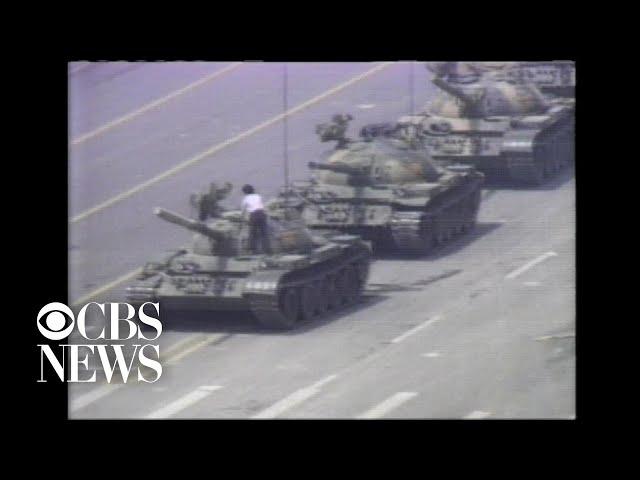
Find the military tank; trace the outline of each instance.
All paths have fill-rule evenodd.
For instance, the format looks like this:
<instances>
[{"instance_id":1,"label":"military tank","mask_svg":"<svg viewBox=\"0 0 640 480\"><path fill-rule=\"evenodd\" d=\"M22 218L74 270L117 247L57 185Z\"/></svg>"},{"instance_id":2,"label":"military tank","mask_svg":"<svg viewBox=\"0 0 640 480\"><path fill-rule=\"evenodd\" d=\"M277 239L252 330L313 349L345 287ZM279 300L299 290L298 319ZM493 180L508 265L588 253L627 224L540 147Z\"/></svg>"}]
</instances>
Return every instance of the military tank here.
<instances>
[{"instance_id":1,"label":"military tank","mask_svg":"<svg viewBox=\"0 0 640 480\"><path fill-rule=\"evenodd\" d=\"M575 61L537 61L503 62L465 62L479 73L486 73L490 72L506 78L512 82L522 84L532 84L541 92L550 96L570 98L575 97Z\"/></svg>"},{"instance_id":2,"label":"military tank","mask_svg":"<svg viewBox=\"0 0 640 480\"><path fill-rule=\"evenodd\" d=\"M538 87L541 92L559 97L571 98L575 97L575 85L576 81L575 66L575 62L571 61L549 61L543 62L538 61L534 62L519 62L516 71L519 76L521 81L527 81L532 83Z\"/></svg>"},{"instance_id":3,"label":"military tank","mask_svg":"<svg viewBox=\"0 0 640 480\"><path fill-rule=\"evenodd\" d=\"M248 252L248 226L240 211L217 211L216 216L205 221L191 219L161 208L154 210L158 217L195 233L191 244L171 252L156 261L147 263L133 285L129 286L126 291L128 302L137 305L147 302L158 302L166 310L202 310L215 311L244 310L252 312L261 324L271 329L291 329L302 319L311 319L356 303L367 281L371 255L370 245L354 235L317 235L306 229L299 215L281 202L273 202L267 207L271 254Z\"/></svg>"},{"instance_id":4,"label":"military tank","mask_svg":"<svg viewBox=\"0 0 640 480\"><path fill-rule=\"evenodd\" d=\"M345 132L352 117L348 115L335 115L332 123L319 124L315 130L322 142L337 141L335 148L324 163L310 162L309 167L316 172L310 181L294 183L280 192L281 197L291 202L298 201L297 207L308 228L320 231L334 231L361 236L371 241L377 251L393 251L415 255L428 253L433 247L473 228L478 212L484 175L467 165L450 165L447 169L432 163L416 128L407 125L389 124L376 124L363 127L357 140L347 138Z\"/></svg>"},{"instance_id":5,"label":"military tank","mask_svg":"<svg viewBox=\"0 0 640 480\"><path fill-rule=\"evenodd\" d=\"M510 68L459 62L441 62L427 65L436 74L432 81L442 92L421 114L402 117L400 123L419 125L426 139L425 143L434 159L448 163L465 163L491 175L495 174L523 184L538 185L574 161L574 99L545 97L533 84L513 78Z\"/></svg>"}]
</instances>

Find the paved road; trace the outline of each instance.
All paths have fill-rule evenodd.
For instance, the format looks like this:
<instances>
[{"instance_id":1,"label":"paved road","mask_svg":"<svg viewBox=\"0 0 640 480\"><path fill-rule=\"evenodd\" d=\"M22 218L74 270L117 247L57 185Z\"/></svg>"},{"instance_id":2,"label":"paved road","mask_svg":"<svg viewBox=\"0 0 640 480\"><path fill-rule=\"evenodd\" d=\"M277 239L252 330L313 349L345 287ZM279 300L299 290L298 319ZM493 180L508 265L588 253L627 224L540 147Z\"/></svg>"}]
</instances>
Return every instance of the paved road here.
<instances>
[{"instance_id":1,"label":"paved road","mask_svg":"<svg viewBox=\"0 0 640 480\"><path fill-rule=\"evenodd\" d=\"M70 390L70 418L356 418L572 418L575 413L574 287L575 189L571 170L539 189L486 189L476 231L422 260L380 259L373 265L368 292L362 304L343 314L284 334L262 331L245 315L173 317L161 340L165 372L156 384L73 385ZM82 299L143 264L149 257L188 241L190 235L151 216L152 207L161 206L188 214L187 193L203 188L210 180L231 180L236 186L250 179L269 197L282 183L282 125L278 120L251 134L252 129L282 113L282 65L252 63L240 65L218 64L107 64L70 67L70 300ZM306 162L318 158L331 147L317 141L313 126L340 111L354 114L354 126L396 118L410 109L409 64L390 64L331 94L333 88L374 69L375 64L289 64L289 108L329 92L289 118L289 154L294 178L306 178ZM248 131L248 135L130 195L117 196L191 158ZM422 105L434 94L423 66L415 66L415 105ZM125 282L100 292L97 300L121 301ZM170 95L209 75L214 77L178 95ZM83 140L82 136L112 123L112 127ZM169 100L145 110L145 105L168 96ZM92 211L115 197L119 200ZM236 191L229 203L240 200Z\"/></svg>"}]
</instances>

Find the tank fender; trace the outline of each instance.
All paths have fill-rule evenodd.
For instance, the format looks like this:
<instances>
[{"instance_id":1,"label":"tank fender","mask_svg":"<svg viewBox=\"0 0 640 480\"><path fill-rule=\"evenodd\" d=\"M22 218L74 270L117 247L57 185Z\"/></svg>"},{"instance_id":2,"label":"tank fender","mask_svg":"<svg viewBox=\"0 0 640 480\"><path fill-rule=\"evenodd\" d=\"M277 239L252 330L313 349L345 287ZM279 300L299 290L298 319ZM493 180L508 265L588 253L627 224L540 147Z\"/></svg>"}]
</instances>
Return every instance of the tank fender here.
<instances>
[{"instance_id":1,"label":"tank fender","mask_svg":"<svg viewBox=\"0 0 640 480\"><path fill-rule=\"evenodd\" d=\"M502 150L503 154L514 154L519 155L532 153L535 143L535 139L540 130L519 130L515 131L512 131L505 133L502 143Z\"/></svg>"},{"instance_id":2,"label":"tank fender","mask_svg":"<svg viewBox=\"0 0 640 480\"><path fill-rule=\"evenodd\" d=\"M257 271L245 279L243 294L258 294L273 295L281 286L281 280L288 271L286 270L267 270L263 271Z\"/></svg>"}]
</instances>

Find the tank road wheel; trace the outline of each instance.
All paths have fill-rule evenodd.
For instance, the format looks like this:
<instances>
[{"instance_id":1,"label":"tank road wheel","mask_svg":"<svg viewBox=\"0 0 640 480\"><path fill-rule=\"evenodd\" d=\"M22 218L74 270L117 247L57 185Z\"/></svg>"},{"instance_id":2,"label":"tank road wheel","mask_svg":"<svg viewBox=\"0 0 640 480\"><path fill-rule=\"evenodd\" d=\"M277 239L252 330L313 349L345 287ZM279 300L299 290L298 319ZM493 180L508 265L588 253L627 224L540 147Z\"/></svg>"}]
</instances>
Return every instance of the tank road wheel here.
<instances>
[{"instance_id":1,"label":"tank road wheel","mask_svg":"<svg viewBox=\"0 0 640 480\"><path fill-rule=\"evenodd\" d=\"M328 294L329 294L328 285L325 277L317 282L314 282L317 296L316 301L316 312L317 316L322 316L328 311L329 307Z\"/></svg>"},{"instance_id":2,"label":"tank road wheel","mask_svg":"<svg viewBox=\"0 0 640 480\"><path fill-rule=\"evenodd\" d=\"M301 301L300 309L301 315L303 320L309 320L318 315L319 311L318 307L319 293L320 293L317 289L315 282L309 282L301 287L301 293L300 297Z\"/></svg>"},{"instance_id":3,"label":"tank road wheel","mask_svg":"<svg viewBox=\"0 0 640 480\"><path fill-rule=\"evenodd\" d=\"M552 175L554 176L558 174L562 168L562 164L566 155L565 153L564 132L559 132L554 136L553 141L552 149L553 153L552 166Z\"/></svg>"},{"instance_id":4,"label":"tank road wheel","mask_svg":"<svg viewBox=\"0 0 640 480\"><path fill-rule=\"evenodd\" d=\"M279 308L287 327L289 327L296 323L300 315L300 304L301 306L299 289L295 288L285 288L280 295L279 302Z\"/></svg>"},{"instance_id":5,"label":"tank road wheel","mask_svg":"<svg viewBox=\"0 0 640 480\"><path fill-rule=\"evenodd\" d=\"M354 265L355 270L357 275L358 297L362 292L366 284L369 275L369 271L370 265L367 261L360 261Z\"/></svg>"},{"instance_id":6,"label":"tank road wheel","mask_svg":"<svg viewBox=\"0 0 640 480\"><path fill-rule=\"evenodd\" d=\"M358 276L357 272L354 266L349 265L343 269L343 273L344 289L341 296L344 304L349 305L354 303L359 295L359 289L360 291Z\"/></svg>"},{"instance_id":7,"label":"tank road wheel","mask_svg":"<svg viewBox=\"0 0 640 480\"><path fill-rule=\"evenodd\" d=\"M334 310L335 308L339 306L338 293L336 286L336 278L332 275L327 275L323 281L322 290L323 301L326 306L325 309L328 311Z\"/></svg>"},{"instance_id":8,"label":"tank road wheel","mask_svg":"<svg viewBox=\"0 0 640 480\"><path fill-rule=\"evenodd\" d=\"M455 233L455 231L454 222L451 220L447 220L445 232L446 242L450 241L453 237Z\"/></svg>"},{"instance_id":9,"label":"tank road wheel","mask_svg":"<svg viewBox=\"0 0 640 480\"><path fill-rule=\"evenodd\" d=\"M558 137L559 145L559 153L558 164L559 170L562 170L568 166L570 162L570 146L569 141L570 139L567 131L565 131Z\"/></svg>"},{"instance_id":10,"label":"tank road wheel","mask_svg":"<svg viewBox=\"0 0 640 480\"><path fill-rule=\"evenodd\" d=\"M534 158L533 162L531 166L531 170L525 182L534 186L540 186L544 181L545 171L544 160L539 158Z\"/></svg>"},{"instance_id":11,"label":"tank road wheel","mask_svg":"<svg viewBox=\"0 0 640 480\"><path fill-rule=\"evenodd\" d=\"M573 125L567 132L566 137L565 135L566 147L567 152L566 157L567 166L573 164L575 160L575 139Z\"/></svg>"},{"instance_id":12,"label":"tank road wheel","mask_svg":"<svg viewBox=\"0 0 640 480\"><path fill-rule=\"evenodd\" d=\"M574 161L574 144L573 127L567 129L564 133L562 137L563 147L563 152L562 165L565 166L571 165Z\"/></svg>"},{"instance_id":13,"label":"tank road wheel","mask_svg":"<svg viewBox=\"0 0 640 480\"><path fill-rule=\"evenodd\" d=\"M551 174L553 158L553 151L552 144L546 143L538 149L534 158L534 170L537 164L540 171L541 169L542 178L548 178Z\"/></svg>"},{"instance_id":14,"label":"tank road wheel","mask_svg":"<svg viewBox=\"0 0 640 480\"><path fill-rule=\"evenodd\" d=\"M464 221L463 228L463 232L468 232L474 229L480 204L481 198L481 191L477 190L470 195L467 200L467 210Z\"/></svg>"},{"instance_id":15,"label":"tank road wheel","mask_svg":"<svg viewBox=\"0 0 640 480\"><path fill-rule=\"evenodd\" d=\"M468 201L466 197L456 206L456 212L455 221L453 227L454 236L458 236L464 232L464 226L467 215L467 207Z\"/></svg>"},{"instance_id":16,"label":"tank road wheel","mask_svg":"<svg viewBox=\"0 0 640 480\"><path fill-rule=\"evenodd\" d=\"M349 288L349 277L348 268L346 267L338 271L335 278L335 284L337 300L337 305L342 306L348 304L350 295Z\"/></svg>"},{"instance_id":17,"label":"tank road wheel","mask_svg":"<svg viewBox=\"0 0 640 480\"><path fill-rule=\"evenodd\" d=\"M436 217L433 222L433 236L435 245L441 245L444 241L444 226L442 222L442 217Z\"/></svg>"},{"instance_id":18,"label":"tank road wheel","mask_svg":"<svg viewBox=\"0 0 640 480\"><path fill-rule=\"evenodd\" d=\"M439 243L442 244L446 243L448 241L449 237L450 226L449 221L444 219L444 216L446 216L446 211L443 215L443 217L440 222L439 236L438 238Z\"/></svg>"},{"instance_id":19,"label":"tank road wheel","mask_svg":"<svg viewBox=\"0 0 640 480\"><path fill-rule=\"evenodd\" d=\"M557 152L557 148L556 139L552 137L549 139L549 143L546 149L546 155L544 159L544 174L545 178L549 178L553 176L555 172L555 165Z\"/></svg>"},{"instance_id":20,"label":"tank road wheel","mask_svg":"<svg viewBox=\"0 0 640 480\"><path fill-rule=\"evenodd\" d=\"M422 222L420 230L421 250L421 254L425 255L431 251L435 247L436 241L432 222Z\"/></svg>"}]
</instances>

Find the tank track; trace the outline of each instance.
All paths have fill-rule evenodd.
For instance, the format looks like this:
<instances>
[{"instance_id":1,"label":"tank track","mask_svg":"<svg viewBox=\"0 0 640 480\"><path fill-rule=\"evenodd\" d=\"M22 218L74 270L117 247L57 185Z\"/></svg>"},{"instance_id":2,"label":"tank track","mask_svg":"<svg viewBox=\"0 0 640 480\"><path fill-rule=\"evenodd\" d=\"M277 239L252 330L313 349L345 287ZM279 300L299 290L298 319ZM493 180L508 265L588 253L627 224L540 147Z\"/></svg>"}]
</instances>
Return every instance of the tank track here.
<instances>
[{"instance_id":1,"label":"tank track","mask_svg":"<svg viewBox=\"0 0 640 480\"><path fill-rule=\"evenodd\" d=\"M454 200L433 209L428 206L426 211L401 211L394 213L390 230L391 235L395 249L400 252L415 255L424 255L428 253L435 247L446 243L458 235L472 230L475 225L481 199L481 182L477 182L474 187L468 188Z\"/></svg>"},{"instance_id":2,"label":"tank track","mask_svg":"<svg viewBox=\"0 0 640 480\"><path fill-rule=\"evenodd\" d=\"M574 132L573 115L563 121L539 133L534 140L534 148L530 154L526 154L519 158L514 158L509 168L509 174L511 179L517 182L536 186L558 174L563 169L574 162Z\"/></svg>"},{"instance_id":3,"label":"tank track","mask_svg":"<svg viewBox=\"0 0 640 480\"><path fill-rule=\"evenodd\" d=\"M247 295L250 309L260 324L269 329L292 329L302 320L311 320L340 310L357 303L366 284L369 272L370 260L370 252L366 247L356 245L347 249L342 255L323 264L314 266L300 271L286 272L280 277L277 287L270 293L259 294L253 293Z\"/></svg>"}]
</instances>

